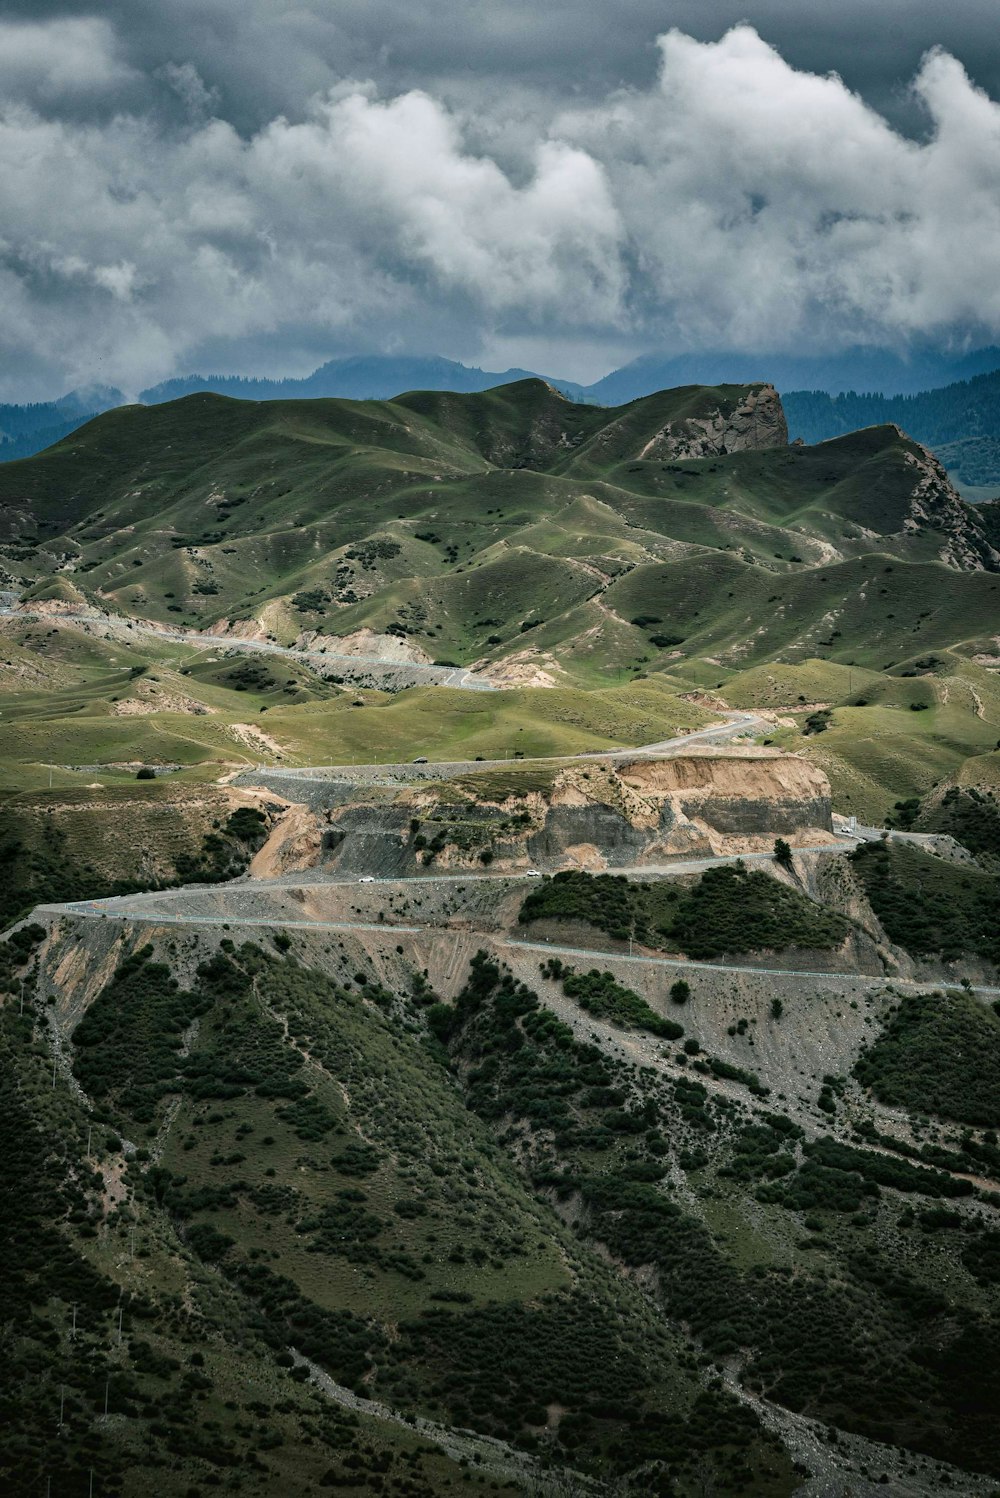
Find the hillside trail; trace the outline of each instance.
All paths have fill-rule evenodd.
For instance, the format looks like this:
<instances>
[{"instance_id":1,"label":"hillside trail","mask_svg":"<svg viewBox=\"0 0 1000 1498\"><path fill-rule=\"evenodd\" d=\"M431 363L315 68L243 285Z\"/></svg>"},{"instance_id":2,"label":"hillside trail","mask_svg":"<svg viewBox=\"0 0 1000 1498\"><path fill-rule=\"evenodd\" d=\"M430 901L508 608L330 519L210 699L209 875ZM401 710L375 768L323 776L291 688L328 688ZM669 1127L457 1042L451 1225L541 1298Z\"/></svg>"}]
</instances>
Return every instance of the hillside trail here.
<instances>
[{"instance_id":1,"label":"hillside trail","mask_svg":"<svg viewBox=\"0 0 1000 1498\"><path fill-rule=\"evenodd\" d=\"M446 1426L420 1416L408 1416L378 1401L363 1398L350 1389L338 1384L319 1366L292 1347L288 1349L296 1365L306 1368L312 1382L321 1392L344 1408L402 1428L431 1441L454 1461L468 1463L476 1469L517 1485L519 1491L548 1495L601 1493L603 1486L575 1470L547 1470L537 1459L499 1439L463 1429Z\"/></svg>"},{"instance_id":2,"label":"hillside trail","mask_svg":"<svg viewBox=\"0 0 1000 1498\"><path fill-rule=\"evenodd\" d=\"M676 1045L639 1030L626 1030L593 1016L560 991L557 981L540 982L534 978L540 1002L549 1009L585 1043L595 1043L622 1062L639 1071L651 1070L672 1081L692 1079L690 1066L675 1061ZM802 1129L808 1139L829 1135L849 1144L853 1142L853 1118L849 1115L837 1120L826 1116L820 1125L814 1113L793 1098L785 1098L781 1111ZM711 1094L745 1107L749 1101L745 1084L699 1072L695 1079ZM866 1113L878 1127L893 1120L893 1112L866 1098ZM967 1180L975 1187L995 1192L999 1189L996 1181L954 1170L947 1172L956 1179ZM897 1161L901 1157L885 1146L866 1140L863 1147L866 1153ZM557 953L566 950L551 945L496 941L495 947L533 946L535 951ZM695 966L678 961L678 966ZM766 1109L769 1104L756 1100Z\"/></svg>"},{"instance_id":3,"label":"hillside trail","mask_svg":"<svg viewBox=\"0 0 1000 1498\"><path fill-rule=\"evenodd\" d=\"M266 640L256 640L160 624L155 621L115 615L101 610L65 605L54 608L34 608L19 601L19 595L8 591L0 594L0 616L35 621L59 619L87 626L111 639L126 640L139 634L164 642L179 644L224 655L235 653L266 655L300 663L323 677L333 670L347 680L382 674L386 686L438 685L477 691L494 691L493 683L469 669L442 667L415 662L390 661L378 656L342 654L325 647L315 650L297 649Z\"/></svg>"},{"instance_id":4,"label":"hillside trail","mask_svg":"<svg viewBox=\"0 0 1000 1498\"><path fill-rule=\"evenodd\" d=\"M727 743L738 738L767 732L771 725L756 713L720 709L718 721L696 730L646 744L549 756L527 756L510 759L485 759L357 764L335 764L289 767L258 766L258 773L266 773L269 779L351 781L363 779L373 783L380 777L389 777L388 784L450 778L458 774L487 772L494 769L555 764L565 766L603 761L611 763L628 762L644 757L674 757L693 747Z\"/></svg>"},{"instance_id":5,"label":"hillside trail","mask_svg":"<svg viewBox=\"0 0 1000 1498\"><path fill-rule=\"evenodd\" d=\"M888 1493L907 1498L938 1498L942 1491L965 1498L986 1498L997 1490L994 1479L976 1474L838 1428L836 1446L831 1446L823 1424L751 1393L739 1381L737 1367L728 1364L722 1373L726 1390L756 1414L764 1426L780 1438L793 1458L807 1468L810 1475L795 1489L794 1498L870 1498Z\"/></svg>"}]
</instances>

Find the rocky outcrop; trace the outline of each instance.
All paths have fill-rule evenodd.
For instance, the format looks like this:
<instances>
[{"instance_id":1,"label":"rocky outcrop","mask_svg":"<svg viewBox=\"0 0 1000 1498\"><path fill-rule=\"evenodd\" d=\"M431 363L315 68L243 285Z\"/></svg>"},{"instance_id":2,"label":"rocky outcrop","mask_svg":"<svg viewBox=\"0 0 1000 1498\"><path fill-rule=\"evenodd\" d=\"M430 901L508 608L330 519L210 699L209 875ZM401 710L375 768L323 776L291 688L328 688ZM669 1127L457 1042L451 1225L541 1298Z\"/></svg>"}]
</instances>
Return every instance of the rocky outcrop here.
<instances>
[{"instance_id":1,"label":"rocky outcrop","mask_svg":"<svg viewBox=\"0 0 1000 1498\"><path fill-rule=\"evenodd\" d=\"M529 840L529 850L537 859L558 859L588 867L609 867L656 863L678 857L766 851L780 835L794 844L832 841L831 790L823 772L799 757L755 751L732 750L725 753L697 750L683 756L621 763L583 778L577 767L567 772L556 785L541 833Z\"/></svg>"},{"instance_id":2,"label":"rocky outcrop","mask_svg":"<svg viewBox=\"0 0 1000 1498\"><path fill-rule=\"evenodd\" d=\"M554 774L550 789L492 799L447 782L423 783L396 790L313 781L300 785L312 822L295 822L295 835L275 864L275 871L314 864L348 874L405 875L427 869L454 870L480 868L485 860L494 871L527 867L608 869L657 864L681 858L769 851L778 835L799 846L833 842L829 783L820 769L799 757L759 749L704 750L670 758L576 763Z\"/></svg>"},{"instance_id":3,"label":"rocky outcrop","mask_svg":"<svg viewBox=\"0 0 1000 1498\"><path fill-rule=\"evenodd\" d=\"M638 455L639 459L696 459L749 450L762 450L788 445L788 428L780 398L773 385L766 384L748 388L736 405L727 409L721 405L705 415L669 423L649 440Z\"/></svg>"},{"instance_id":4,"label":"rocky outcrop","mask_svg":"<svg viewBox=\"0 0 1000 1498\"><path fill-rule=\"evenodd\" d=\"M903 531L912 533L925 528L938 531L941 536L940 560L947 565L961 571L1000 571L1000 553L991 544L981 526L974 510L963 501L952 485L944 468L930 451L913 442L905 453L906 462L914 469L915 482Z\"/></svg>"},{"instance_id":5,"label":"rocky outcrop","mask_svg":"<svg viewBox=\"0 0 1000 1498\"><path fill-rule=\"evenodd\" d=\"M410 663L425 665L432 665L432 657L408 637L382 633L364 627L346 635L338 635L328 632L323 633L313 630L300 632L294 643L294 648L307 652L328 649L340 657L356 657L363 662L379 661L389 664Z\"/></svg>"}]
</instances>

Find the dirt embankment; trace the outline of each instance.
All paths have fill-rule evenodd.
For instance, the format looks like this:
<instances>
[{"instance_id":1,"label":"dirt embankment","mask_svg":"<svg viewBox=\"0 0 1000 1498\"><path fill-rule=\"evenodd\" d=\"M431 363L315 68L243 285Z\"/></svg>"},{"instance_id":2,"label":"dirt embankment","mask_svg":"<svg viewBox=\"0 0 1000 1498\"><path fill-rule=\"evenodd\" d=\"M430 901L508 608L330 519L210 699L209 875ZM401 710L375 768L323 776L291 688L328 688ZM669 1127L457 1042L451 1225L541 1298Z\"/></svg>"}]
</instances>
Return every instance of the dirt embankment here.
<instances>
[{"instance_id":1,"label":"dirt embankment","mask_svg":"<svg viewBox=\"0 0 1000 1498\"><path fill-rule=\"evenodd\" d=\"M829 785L821 769L798 757L745 749L703 750L668 759L576 762L553 772L550 786L521 791L512 777L505 785L474 789L460 781L427 783L394 789L310 782L308 800L272 843L259 865L263 876L321 865L326 870L389 877L421 871L429 865L452 871L490 866L494 870L582 868L597 870L656 864L682 857L704 857L769 851L778 835L799 847L834 843Z\"/></svg>"},{"instance_id":2,"label":"dirt embankment","mask_svg":"<svg viewBox=\"0 0 1000 1498\"><path fill-rule=\"evenodd\" d=\"M799 1099L798 1108L827 1130L828 1120L814 1109L824 1074L847 1075L892 998L878 978L853 974L807 978L791 973L714 970L681 964L672 967L640 964L621 954L595 953L595 959L620 982L640 993L657 1013L682 1021L686 1034L697 1038L705 1051L758 1076L764 1083ZM585 1038L598 1037L638 1064L675 1067L676 1046L640 1031L622 1031L587 1014L553 982L542 979L538 966L547 949L513 944L504 932L432 926L407 930L393 921L385 930L302 930L283 924L296 914L291 890L280 890L282 910L275 910L275 928L286 932L301 960L343 981L361 970L392 991L409 991L414 971L427 972L430 984L442 998L453 999L467 981L470 961L480 949L490 952ZM55 1019L62 1036L67 1037L116 965L128 952L148 943L175 964L181 982L192 981L196 965L215 950L227 927L190 927L179 940L179 928L151 917L143 922L55 917L42 955L40 991L55 996ZM689 979L692 993L683 1008L670 1001L669 989L679 975ZM254 926L245 936L269 949L271 936L266 926ZM710 1087L747 1097L741 1084L708 1080ZM421 911L412 907L395 919L419 921ZM774 1013L774 999L781 998L780 1013Z\"/></svg>"},{"instance_id":3,"label":"dirt embankment","mask_svg":"<svg viewBox=\"0 0 1000 1498\"><path fill-rule=\"evenodd\" d=\"M294 648L307 651L325 647L342 657L357 657L365 661L376 660L388 663L431 665L433 657L407 637L381 633L364 627L349 634L332 636L315 631L303 631L296 639Z\"/></svg>"}]
</instances>

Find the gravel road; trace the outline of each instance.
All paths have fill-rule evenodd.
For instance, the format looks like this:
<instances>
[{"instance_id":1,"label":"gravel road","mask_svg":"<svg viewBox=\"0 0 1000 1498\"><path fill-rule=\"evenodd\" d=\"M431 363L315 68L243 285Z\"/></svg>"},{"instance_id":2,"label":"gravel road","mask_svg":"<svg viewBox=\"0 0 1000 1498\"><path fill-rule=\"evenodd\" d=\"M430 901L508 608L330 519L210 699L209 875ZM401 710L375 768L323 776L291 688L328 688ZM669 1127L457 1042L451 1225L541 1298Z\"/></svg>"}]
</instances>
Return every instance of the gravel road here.
<instances>
[{"instance_id":1,"label":"gravel road","mask_svg":"<svg viewBox=\"0 0 1000 1498\"><path fill-rule=\"evenodd\" d=\"M54 616L17 603L17 594L0 594L0 616L51 622L55 618L85 625L112 638L128 639L138 634L199 649L211 649L221 654L239 653L275 656L302 664L324 676L334 673L349 679L380 677L382 687L399 690L413 685L439 685L477 691L494 691L493 682L469 670L404 661L390 662L380 657L340 653L326 647L304 650L282 646L275 642L255 640L159 625L153 622L116 616L94 609L65 610Z\"/></svg>"}]
</instances>

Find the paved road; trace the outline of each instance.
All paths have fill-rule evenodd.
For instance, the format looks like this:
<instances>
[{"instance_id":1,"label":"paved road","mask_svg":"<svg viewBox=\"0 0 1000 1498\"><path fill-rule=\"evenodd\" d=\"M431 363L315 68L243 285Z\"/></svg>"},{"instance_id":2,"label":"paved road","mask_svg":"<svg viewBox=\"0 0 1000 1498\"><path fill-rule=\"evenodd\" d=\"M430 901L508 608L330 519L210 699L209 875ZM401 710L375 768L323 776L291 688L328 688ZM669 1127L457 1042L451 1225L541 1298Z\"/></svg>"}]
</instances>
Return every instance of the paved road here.
<instances>
[{"instance_id":1,"label":"paved road","mask_svg":"<svg viewBox=\"0 0 1000 1498\"><path fill-rule=\"evenodd\" d=\"M418 925L394 925L387 922L358 922L287 919L280 916L263 917L239 916L223 913L215 915L171 914L158 911L144 912L127 908L113 908L115 900L103 901L77 901L59 905L46 904L35 907L36 912L58 915L73 915L91 918L126 920L154 925L171 924L216 927L263 927L273 929L306 929L394 934L412 934L428 929Z\"/></svg>"},{"instance_id":2,"label":"paved road","mask_svg":"<svg viewBox=\"0 0 1000 1498\"><path fill-rule=\"evenodd\" d=\"M893 975L874 975L848 971L831 972L827 971L772 968L748 965L717 963L680 958L655 957L608 952L595 949L564 946L546 942L533 942L515 938L492 937L494 943L546 953L566 954L590 959L601 958L634 964L733 973L745 973L783 977L791 976L815 979L836 979L857 982L909 987L923 991L931 991L955 985L944 980L930 981L903 978ZM976 984L974 988L976 993L1000 996L1000 988Z\"/></svg>"},{"instance_id":3,"label":"paved road","mask_svg":"<svg viewBox=\"0 0 1000 1498\"><path fill-rule=\"evenodd\" d=\"M250 894L284 888L319 889L330 887L378 886L489 883L517 881L534 882L541 874L523 869L504 870L474 869L452 873L435 872L378 876L360 876L356 874L324 873L317 869L285 872L265 879L251 879L244 875L225 883L193 883L164 890L110 897L90 903L103 909L121 911L137 902L149 899L184 899L193 894L233 891ZM667 878L677 875L703 872L708 868L742 862L772 863L775 859L771 851L701 856L694 858L678 858L667 863L614 866L602 871L610 875L632 878ZM834 842L797 846L793 852L838 856L856 846L856 839L843 837ZM545 871L546 878L565 870Z\"/></svg>"}]
</instances>

